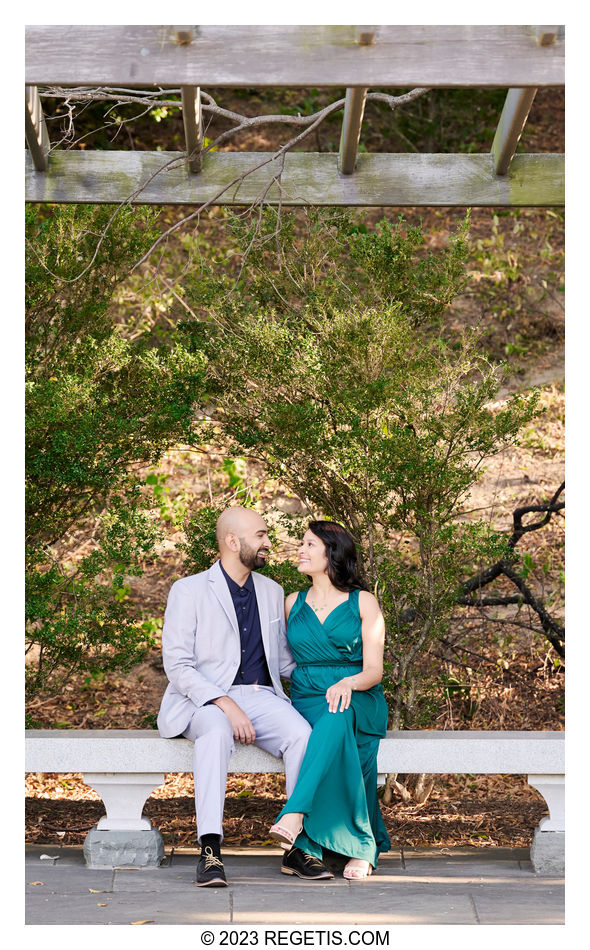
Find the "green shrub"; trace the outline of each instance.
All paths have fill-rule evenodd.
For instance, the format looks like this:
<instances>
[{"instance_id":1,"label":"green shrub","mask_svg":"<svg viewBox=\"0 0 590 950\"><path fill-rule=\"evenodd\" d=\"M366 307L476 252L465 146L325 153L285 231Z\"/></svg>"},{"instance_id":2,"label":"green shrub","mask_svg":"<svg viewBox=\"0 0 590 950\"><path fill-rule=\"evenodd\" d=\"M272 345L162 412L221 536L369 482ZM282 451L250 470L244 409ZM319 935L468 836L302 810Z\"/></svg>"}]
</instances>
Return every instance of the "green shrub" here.
<instances>
[{"instance_id":1,"label":"green shrub","mask_svg":"<svg viewBox=\"0 0 590 950\"><path fill-rule=\"evenodd\" d=\"M464 286L467 252L466 221L443 250L427 251L421 229L383 223L371 233L343 214L311 212L303 225L297 217L285 215L278 234L279 255L274 260L266 237L278 226L275 211L250 227L235 221L233 238L243 250L251 244L254 226L260 230L232 292L226 275L204 264L199 278L185 285L187 300L197 308L202 286L207 283L207 315L203 322L185 323L184 332L208 357L208 389L214 406L209 437L230 438L229 453L263 460L270 475L278 478L313 511L346 524L359 544L367 577L381 602L388 629L386 653L394 724L412 723L418 714L415 662L445 630L461 579L471 574L475 566L502 555L505 542L483 522L465 520L460 515L483 460L517 439L521 427L536 415L536 396L513 396L501 407L491 408L502 374L483 356L475 330L454 335L441 326L446 306Z\"/></svg>"},{"instance_id":2,"label":"green shrub","mask_svg":"<svg viewBox=\"0 0 590 950\"><path fill-rule=\"evenodd\" d=\"M118 322L112 297L139 255L149 248L157 233L154 211L123 209L115 216L95 256L98 240L114 212L111 207L57 206L46 209L28 207L26 218L26 546L27 590L26 595L27 685L29 693L44 689L58 689L73 672L126 668L144 654L152 638L130 608L128 578L141 573L144 560L153 556L158 530L145 505L136 467L146 463L155 464L169 446L196 438L193 408L203 389L204 359L200 353L190 353L173 334L157 348L142 336L129 340ZM72 556L79 539L94 536L93 549L79 558Z\"/></svg>"}]
</instances>

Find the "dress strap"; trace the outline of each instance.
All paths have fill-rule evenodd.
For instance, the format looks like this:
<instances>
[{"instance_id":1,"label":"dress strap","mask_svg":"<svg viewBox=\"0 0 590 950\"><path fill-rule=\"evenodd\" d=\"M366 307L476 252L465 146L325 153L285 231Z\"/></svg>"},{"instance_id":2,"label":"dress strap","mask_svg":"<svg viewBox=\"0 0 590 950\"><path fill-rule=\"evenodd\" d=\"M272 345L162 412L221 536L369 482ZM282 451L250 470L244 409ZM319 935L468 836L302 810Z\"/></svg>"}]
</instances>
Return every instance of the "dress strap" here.
<instances>
[{"instance_id":1,"label":"dress strap","mask_svg":"<svg viewBox=\"0 0 590 950\"><path fill-rule=\"evenodd\" d=\"M292 620L302 607L306 597L307 590L303 590L298 592L297 596L291 608L289 615L289 624Z\"/></svg>"}]
</instances>

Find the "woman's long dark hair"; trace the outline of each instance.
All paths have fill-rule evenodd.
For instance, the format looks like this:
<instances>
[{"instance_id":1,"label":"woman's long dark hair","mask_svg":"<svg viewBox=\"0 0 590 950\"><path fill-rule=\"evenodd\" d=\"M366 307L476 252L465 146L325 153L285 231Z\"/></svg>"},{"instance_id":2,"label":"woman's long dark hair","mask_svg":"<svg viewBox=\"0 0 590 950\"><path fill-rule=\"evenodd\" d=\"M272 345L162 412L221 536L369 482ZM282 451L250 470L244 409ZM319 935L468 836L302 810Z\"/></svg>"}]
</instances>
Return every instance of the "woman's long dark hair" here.
<instances>
[{"instance_id":1,"label":"woman's long dark hair","mask_svg":"<svg viewBox=\"0 0 590 950\"><path fill-rule=\"evenodd\" d=\"M330 581L338 590L347 591L356 589L369 590L361 575L357 560L357 550L353 539L347 530L338 523L330 521L311 521L308 526L309 530L324 543L328 562L327 571Z\"/></svg>"}]
</instances>

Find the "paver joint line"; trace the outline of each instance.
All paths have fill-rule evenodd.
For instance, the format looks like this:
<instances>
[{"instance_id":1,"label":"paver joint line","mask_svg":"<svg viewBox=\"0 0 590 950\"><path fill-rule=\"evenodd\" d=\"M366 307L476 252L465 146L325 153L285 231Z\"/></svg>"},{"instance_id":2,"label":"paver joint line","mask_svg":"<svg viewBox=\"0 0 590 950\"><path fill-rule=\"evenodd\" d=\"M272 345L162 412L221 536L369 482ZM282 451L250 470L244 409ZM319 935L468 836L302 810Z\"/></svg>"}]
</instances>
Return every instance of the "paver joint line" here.
<instances>
[{"instance_id":1,"label":"paver joint line","mask_svg":"<svg viewBox=\"0 0 590 950\"><path fill-rule=\"evenodd\" d=\"M481 924L481 922L473 896L470 892L469 896L473 910L476 921L477 924Z\"/></svg>"}]
</instances>

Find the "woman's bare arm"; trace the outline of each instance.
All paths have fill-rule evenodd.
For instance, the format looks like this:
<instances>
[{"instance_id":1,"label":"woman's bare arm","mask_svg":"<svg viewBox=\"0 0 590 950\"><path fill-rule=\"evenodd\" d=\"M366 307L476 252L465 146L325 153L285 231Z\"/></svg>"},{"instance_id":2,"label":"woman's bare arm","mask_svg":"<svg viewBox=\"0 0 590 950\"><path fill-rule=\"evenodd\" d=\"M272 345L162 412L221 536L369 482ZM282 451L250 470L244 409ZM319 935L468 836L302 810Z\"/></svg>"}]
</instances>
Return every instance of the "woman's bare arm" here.
<instances>
[{"instance_id":1,"label":"woman's bare arm","mask_svg":"<svg viewBox=\"0 0 590 950\"><path fill-rule=\"evenodd\" d=\"M287 623L288 621L289 615L292 607L298 595L298 592L295 592L288 595L285 599L285 619Z\"/></svg>"},{"instance_id":2,"label":"woman's bare arm","mask_svg":"<svg viewBox=\"0 0 590 950\"><path fill-rule=\"evenodd\" d=\"M384 620L377 600L370 592L359 591L359 610L362 624L363 666L362 672L343 678L328 689L326 695L330 712L343 711L350 705L352 690L367 690L381 682L383 675L383 660L385 629Z\"/></svg>"}]
</instances>

